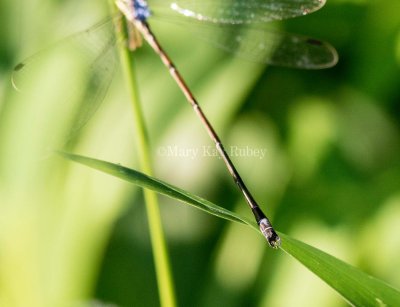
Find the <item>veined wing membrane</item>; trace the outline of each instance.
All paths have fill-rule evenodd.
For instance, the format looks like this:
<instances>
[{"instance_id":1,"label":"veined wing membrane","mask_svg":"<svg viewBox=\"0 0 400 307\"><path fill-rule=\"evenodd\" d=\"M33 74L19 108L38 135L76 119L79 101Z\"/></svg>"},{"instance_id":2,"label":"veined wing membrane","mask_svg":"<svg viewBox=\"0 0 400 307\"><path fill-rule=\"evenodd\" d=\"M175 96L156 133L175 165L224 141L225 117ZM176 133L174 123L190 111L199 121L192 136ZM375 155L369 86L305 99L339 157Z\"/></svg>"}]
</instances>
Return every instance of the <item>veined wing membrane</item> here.
<instances>
[{"instance_id":1,"label":"veined wing membrane","mask_svg":"<svg viewBox=\"0 0 400 307\"><path fill-rule=\"evenodd\" d=\"M34 97L37 87L42 87L41 82L49 82L48 86L44 83L43 88L48 87L52 91L56 91L58 96L54 96L53 106L49 116L56 116L60 115L69 127L65 128L66 132L64 138L67 142L88 120L97 110L103 99L111 82L116 65L116 59L114 51L115 38L113 24L113 18L109 17L86 30L72 35L28 58L15 66L12 78L13 86L28 97L27 102L40 101L40 97ZM43 95L43 100L52 95ZM74 106L68 108L69 104Z\"/></svg>"},{"instance_id":2,"label":"veined wing membrane","mask_svg":"<svg viewBox=\"0 0 400 307\"><path fill-rule=\"evenodd\" d=\"M325 42L299 35L262 29L250 26L238 30L237 27L227 26L222 26L209 31L202 31L200 38L219 48L232 53L239 57L252 62L265 63L278 66L305 69L320 69L334 66L337 62L338 57L336 51L332 46Z\"/></svg>"},{"instance_id":3,"label":"veined wing membrane","mask_svg":"<svg viewBox=\"0 0 400 307\"><path fill-rule=\"evenodd\" d=\"M188 19L165 17L165 21L171 20L171 22L182 26L189 31L193 32L195 37L208 43L217 48L233 54L238 57L248 61L286 67L302 69L321 69L334 66L338 60L338 56L336 51L329 43L321 41L305 36L277 31L271 27L268 28L264 25L243 25L221 24L206 23Z\"/></svg>"},{"instance_id":4,"label":"veined wing membrane","mask_svg":"<svg viewBox=\"0 0 400 307\"><path fill-rule=\"evenodd\" d=\"M152 1L152 9L156 14L160 13L164 14L169 9L171 10L169 14L179 14L202 21L215 23L230 24L264 23L276 20L283 20L305 15L318 10L325 5L326 0L221 0L217 1L207 0L176 0L171 2L160 0Z\"/></svg>"}]
</instances>

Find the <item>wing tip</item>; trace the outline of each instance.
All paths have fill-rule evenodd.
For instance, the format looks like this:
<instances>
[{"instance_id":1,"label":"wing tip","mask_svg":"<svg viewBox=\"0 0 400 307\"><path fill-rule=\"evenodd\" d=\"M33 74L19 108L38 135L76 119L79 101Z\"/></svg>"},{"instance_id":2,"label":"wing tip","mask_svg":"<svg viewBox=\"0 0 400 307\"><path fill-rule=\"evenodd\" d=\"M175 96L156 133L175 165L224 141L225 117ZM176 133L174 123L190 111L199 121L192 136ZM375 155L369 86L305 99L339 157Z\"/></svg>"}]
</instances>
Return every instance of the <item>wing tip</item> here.
<instances>
[{"instance_id":1,"label":"wing tip","mask_svg":"<svg viewBox=\"0 0 400 307\"><path fill-rule=\"evenodd\" d=\"M11 78L11 83L13 87L16 91L21 92L20 88L18 87L16 82L15 79L15 73L19 72L20 71L25 67L25 63L24 62L20 62L14 67L13 72Z\"/></svg>"},{"instance_id":2,"label":"wing tip","mask_svg":"<svg viewBox=\"0 0 400 307\"><path fill-rule=\"evenodd\" d=\"M307 43L311 45L322 46L327 52L325 53L330 55L329 56L330 60L315 66L315 69L321 69L330 68L334 66L338 63L339 59L339 56L337 51L330 43L311 38L307 38Z\"/></svg>"},{"instance_id":3,"label":"wing tip","mask_svg":"<svg viewBox=\"0 0 400 307\"><path fill-rule=\"evenodd\" d=\"M19 63L14 67L13 71L16 72L24 68L25 64L26 63L21 62Z\"/></svg>"},{"instance_id":4,"label":"wing tip","mask_svg":"<svg viewBox=\"0 0 400 307\"><path fill-rule=\"evenodd\" d=\"M317 0L319 4L317 7L317 10L323 7L324 6L325 6L327 0Z\"/></svg>"},{"instance_id":5,"label":"wing tip","mask_svg":"<svg viewBox=\"0 0 400 307\"><path fill-rule=\"evenodd\" d=\"M314 0L315 4L310 8L305 8L303 12L303 15L307 15L317 11L321 9L321 8L325 6L326 2L326 0Z\"/></svg>"},{"instance_id":6,"label":"wing tip","mask_svg":"<svg viewBox=\"0 0 400 307\"><path fill-rule=\"evenodd\" d=\"M324 42L325 47L329 50L331 57L331 61L327 61L326 64L321 66L321 69L330 68L334 67L339 61L339 55L337 51L331 44Z\"/></svg>"}]
</instances>

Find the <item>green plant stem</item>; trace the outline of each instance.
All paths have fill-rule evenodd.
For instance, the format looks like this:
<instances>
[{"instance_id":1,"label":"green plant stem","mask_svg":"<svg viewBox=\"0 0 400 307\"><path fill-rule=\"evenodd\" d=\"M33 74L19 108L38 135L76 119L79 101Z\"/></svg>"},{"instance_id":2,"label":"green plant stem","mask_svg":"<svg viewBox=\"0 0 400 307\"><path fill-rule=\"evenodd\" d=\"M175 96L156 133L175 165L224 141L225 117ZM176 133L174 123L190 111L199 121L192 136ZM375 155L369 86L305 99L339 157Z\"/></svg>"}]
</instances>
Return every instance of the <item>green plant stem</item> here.
<instances>
[{"instance_id":1,"label":"green plant stem","mask_svg":"<svg viewBox=\"0 0 400 307\"><path fill-rule=\"evenodd\" d=\"M153 191L148 190L144 190L144 197L145 201L151 241L161 306L176 306L175 294L167 248L162 227L157 196ZM127 48L127 44L120 43L118 47L121 64L125 81L128 89L133 111L137 143L137 147L140 163L141 170L148 175L153 175L152 166L150 156L150 152L149 139L147 134L145 122L141 106L138 95L137 84L134 72L134 64L133 53ZM116 24L117 41L122 42L127 42L125 30L118 29L121 28ZM113 1L109 1L113 13L117 10Z\"/></svg>"}]
</instances>

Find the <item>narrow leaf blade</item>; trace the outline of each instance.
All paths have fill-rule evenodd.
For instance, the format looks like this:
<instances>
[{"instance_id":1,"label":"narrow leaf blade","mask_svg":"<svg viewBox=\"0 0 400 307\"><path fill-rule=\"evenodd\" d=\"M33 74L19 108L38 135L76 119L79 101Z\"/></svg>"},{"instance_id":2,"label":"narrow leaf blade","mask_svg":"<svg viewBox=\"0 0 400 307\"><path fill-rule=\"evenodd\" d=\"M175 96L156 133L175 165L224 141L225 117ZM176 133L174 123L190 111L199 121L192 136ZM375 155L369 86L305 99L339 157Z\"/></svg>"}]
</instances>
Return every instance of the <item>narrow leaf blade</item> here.
<instances>
[{"instance_id":1,"label":"narrow leaf blade","mask_svg":"<svg viewBox=\"0 0 400 307\"><path fill-rule=\"evenodd\" d=\"M296 259L323 280L334 289L350 304L356 306L400 306L400 292L384 282L367 274L356 268L324 252L279 232L282 243L280 247L282 250ZM72 154L60 152L61 155L70 160L77 162L135 184L141 187L146 188L188 204L213 215L232 221L248 225L260 233L255 223L235 213L214 204L208 201L162 181L151 177L137 171L115 164L108 162Z\"/></svg>"},{"instance_id":2,"label":"narrow leaf blade","mask_svg":"<svg viewBox=\"0 0 400 307\"><path fill-rule=\"evenodd\" d=\"M281 237L282 241L281 249L292 256L322 279L339 293L350 304L356 306L400 306L400 292L379 279L375 278L352 266L324 252L304 243L294 239L286 235L279 233Z\"/></svg>"},{"instance_id":3,"label":"narrow leaf blade","mask_svg":"<svg viewBox=\"0 0 400 307\"><path fill-rule=\"evenodd\" d=\"M258 229L255 223L241 216L226 209L216 205L202 198L187 192L179 188L152 177L146 175L140 172L115 164L108 162L63 152L58 152L63 156L68 159L82 164L132 183L141 187L149 189L169 197L191 205L201 210L224 219L249 225L254 228Z\"/></svg>"}]
</instances>

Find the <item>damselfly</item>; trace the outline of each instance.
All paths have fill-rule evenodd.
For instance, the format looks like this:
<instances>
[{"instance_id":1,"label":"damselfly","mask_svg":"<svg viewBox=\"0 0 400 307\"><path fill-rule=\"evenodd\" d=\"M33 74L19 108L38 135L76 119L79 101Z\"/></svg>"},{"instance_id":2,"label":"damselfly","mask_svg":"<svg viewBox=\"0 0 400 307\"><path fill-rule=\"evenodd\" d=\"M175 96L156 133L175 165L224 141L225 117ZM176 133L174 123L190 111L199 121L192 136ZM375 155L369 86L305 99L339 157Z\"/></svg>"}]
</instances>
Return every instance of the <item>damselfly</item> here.
<instances>
[{"instance_id":1,"label":"damselfly","mask_svg":"<svg viewBox=\"0 0 400 307\"><path fill-rule=\"evenodd\" d=\"M140 46L142 36L159 56L162 61L203 124L214 143L228 170L247 202L263 234L271 247L276 248L280 245L280 239L268 219L252 196L225 150L219 137L203 112L194 96L174 64L159 43L149 26L148 19L154 14L183 23L192 22L203 26L205 39L248 60L298 68L315 69L324 68L332 66L337 62L337 55L334 49L329 44L303 36L265 31L258 25L271 21L291 18L308 14L319 9L325 4L325 0L193 0L177 0L171 3L167 1L162 1L154 3L154 10L150 10L146 0L116 0L116 4L128 24L130 41L129 46L133 49ZM95 64L100 64L107 61L100 60L108 55L108 47L116 41L111 35L97 50L102 54L96 58ZM78 128L93 112L101 99L100 95L90 101L91 104L78 120ZM32 60L18 64L15 69L14 83L17 83L18 75L24 74ZM103 28L103 23L77 35L85 37L92 37L93 32ZM246 25L246 35L238 34L234 29ZM109 81L97 83L99 89L106 87ZM229 39L222 42L220 33L226 34ZM177 16L183 17L178 20Z\"/></svg>"}]
</instances>

